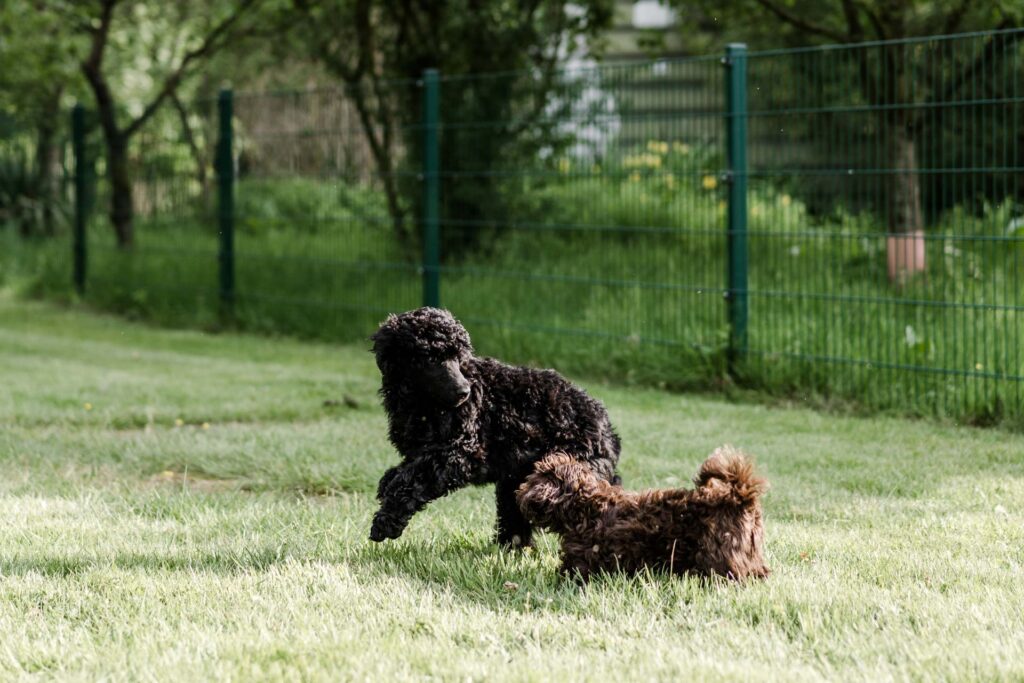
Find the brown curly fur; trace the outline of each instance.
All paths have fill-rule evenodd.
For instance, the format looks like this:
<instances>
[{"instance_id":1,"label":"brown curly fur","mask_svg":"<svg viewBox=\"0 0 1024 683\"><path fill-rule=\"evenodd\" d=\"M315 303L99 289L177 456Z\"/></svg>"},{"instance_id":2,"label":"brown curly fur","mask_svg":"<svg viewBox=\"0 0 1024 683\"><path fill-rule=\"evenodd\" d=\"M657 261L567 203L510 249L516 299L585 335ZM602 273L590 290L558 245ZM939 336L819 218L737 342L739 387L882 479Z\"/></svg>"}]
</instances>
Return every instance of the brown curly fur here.
<instances>
[{"instance_id":1,"label":"brown curly fur","mask_svg":"<svg viewBox=\"0 0 1024 683\"><path fill-rule=\"evenodd\" d=\"M517 492L517 501L525 517L536 525L562 535L562 571L586 580L595 572L625 571L633 574L646 568L679 574L718 575L737 580L753 577L763 578L770 574L763 557L763 526L760 499L768 484L754 474L752 463L743 453L728 446L717 449L703 464L694 482L694 490L672 489L628 492L596 476L586 463L563 454L554 454L541 460Z\"/></svg>"}]
</instances>

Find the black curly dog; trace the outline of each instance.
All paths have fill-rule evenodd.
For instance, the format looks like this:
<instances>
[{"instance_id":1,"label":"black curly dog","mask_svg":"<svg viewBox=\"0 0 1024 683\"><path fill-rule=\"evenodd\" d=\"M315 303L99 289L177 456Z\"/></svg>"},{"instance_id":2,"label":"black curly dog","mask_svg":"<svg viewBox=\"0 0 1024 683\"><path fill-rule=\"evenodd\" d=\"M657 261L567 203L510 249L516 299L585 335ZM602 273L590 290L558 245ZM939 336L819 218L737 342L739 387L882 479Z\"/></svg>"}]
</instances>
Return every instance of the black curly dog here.
<instances>
[{"instance_id":1,"label":"black curly dog","mask_svg":"<svg viewBox=\"0 0 1024 683\"><path fill-rule=\"evenodd\" d=\"M402 456L402 462L384 473L377 490L380 507L373 520L370 537L374 542L399 537L413 515L432 501L469 484L496 483L498 543L509 546L529 546L532 530L516 503L516 491L539 460L556 451L587 462L601 479L619 482L615 472L621 445L603 405L553 371L510 366L490 358L475 357L467 331L448 311L427 307L388 317L371 339L382 378L381 394L389 422L389 439Z\"/></svg>"}]
</instances>

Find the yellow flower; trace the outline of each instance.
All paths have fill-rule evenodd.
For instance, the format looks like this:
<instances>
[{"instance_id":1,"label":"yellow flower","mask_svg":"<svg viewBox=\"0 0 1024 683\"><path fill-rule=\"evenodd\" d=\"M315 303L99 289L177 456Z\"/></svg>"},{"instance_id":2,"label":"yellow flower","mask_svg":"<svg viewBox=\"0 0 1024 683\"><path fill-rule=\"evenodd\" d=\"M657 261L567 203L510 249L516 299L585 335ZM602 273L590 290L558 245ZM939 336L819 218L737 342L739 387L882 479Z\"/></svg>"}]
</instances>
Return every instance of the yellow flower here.
<instances>
[{"instance_id":1,"label":"yellow flower","mask_svg":"<svg viewBox=\"0 0 1024 683\"><path fill-rule=\"evenodd\" d=\"M790 206L791 202L791 197L787 194L783 194L780 198L780 203L785 207Z\"/></svg>"},{"instance_id":2,"label":"yellow flower","mask_svg":"<svg viewBox=\"0 0 1024 683\"><path fill-rule=\"evenodd\" d=\"M176 418L178 419L175 419L174 423L176 427L180 427L184 425L184 421L180 418Z\"/></svg>"},{"instance_id":3,"label":"yellow flower","mask_svg":"<svg viewBox=\"0 0 1024 683\"><path fill-rule=\"evenodd\" d=\"M639 173L634 171L634 172L630 174L628 178L629 182L634 182L634 183L639 181L641 177Z\"/></svg>"},{"instance_id":4,"label":"yellow flower","mask_svg":"<svg viewBox=\"0 0 1024 683\"><path fill-rule=\"evenodd\" d=\"M91 411L93 407L93 405L89 402L85 402L83 406L86 411Z\"/></svg>"},{"instance_id":5,"label":"yellow flower","mask_svg":"<svg viewBox=\"0 0 1024 683\"><path fill-rule=\"evenodd\" d=\"M975 365L975 369L978 371L982 371L983 369L983 365L980 363L976 363Z\"/></svg>"},{"instance_id":6,"label":"yellow flower","mask_svg":"<svg viewBox=\"0 0 1024 683\"><path fill-rule=\"evenodd\" d=\"M688 144L677 141L673 142L673 151L681 155L687 155L690 151L690 147Z\"/></svg>"},{"instance_id":7,"label":"yellow flower","mask_svg":"<svg viewBox=\"0 0 1024 683\"><path fill-rule=\"evenodd\" d=\"M648 141L647 147L648 151L659 154L666 154L668 151L668 145L666 142L654 140Z\"/></svg>"},{"instance_id":8,"label":"yellow flower","mask_svg":"<svg viewBox=\"0 0 1024 683\"><path fill-rule=\"evenodd\" d=\"M644 153L635 155L628 156L623 159L623 165L627 168L647 167L652 168L657 168L661 166L662 162L661 157L655 154Z\"/></svg>"},{"instance_id":9,"label":"yellow flower","mask_svg":"<svg viewBox=\"0 0 1024 683\"><path fill-rule=\"evenodd\" d=\"M569 172L571 168L571 164L570 160L565 158L558 159L557 166L559 171L564 174Z\"/></svg>"},{"instance_id":10,"label":"yellow flower","mask_svg":"<svg viewBox=\"0 0 1024 683\"><path fill-rule=\"evenodd\" d=\"M710 175L705 175L702 179L702 187L707 190L712 190L716 188L718 184L717 180L714 176Z\"/></svg>"},{"instance_id":11,"label":"yellow flower","mask_svg":"<svg viewBox=\"0 0 1024 683\"><path fill-rule=\"evenodd\" d=\"M203 430L207 430L210 428L210 424L207 422L203 422L201 426L201 427Z\"/></svg>"}]
</instances>

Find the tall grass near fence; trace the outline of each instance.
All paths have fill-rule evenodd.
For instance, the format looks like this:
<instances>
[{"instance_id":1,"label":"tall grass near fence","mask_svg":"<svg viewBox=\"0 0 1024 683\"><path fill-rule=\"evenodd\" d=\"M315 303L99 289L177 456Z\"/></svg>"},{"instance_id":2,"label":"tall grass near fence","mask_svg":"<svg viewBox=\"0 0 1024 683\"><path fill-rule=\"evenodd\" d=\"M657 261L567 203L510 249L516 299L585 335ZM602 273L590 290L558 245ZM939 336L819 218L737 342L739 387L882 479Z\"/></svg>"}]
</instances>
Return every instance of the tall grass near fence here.
<instances>
[{"instance_id":1,"label":"tall grass near fence","mask_svg":"<svg viewBox=\"0 0 1024 683\"><path fill-rule=\"evenodd\" d=\"M438 273L441 303L466 321L481 352L603 377L683 388L737 386L810 400L992 423L1024 424L1024 185L1024 99L1021 95L1024 31L1001 32L746 54L746 107L728 111L724 90L729 67L718 56L622 65L567 67L553 83L538 84L530 73L440 75L439 166L423 167L426 126L415 111L368 127L354 114L352 91L240 95L235 102L235 290L228 307L219 286L216 198L183 156L159 150L177 147L172 135L137 151L138 244L129 252L116 247L96 212L89 230L89 272L85 298L91 305L173 325L225 326L345 341L364 340L385 314L421 305L425 274ZM68 291L67 245L36 247L37 292L50 296ZM424 191L437 186L440 260L435 269L424 257ZM375 108L422 102L423 82L398 82L375 93ZM493 120L472 104L480 93L508 92L510 119ZM746 246L745 287L727 284L730 248L740 237ZM726 154L730 143L746 145L746 166ZM737 179L745 180L745 211L735 212ZM196 106L197 125L214 126L205 103ZM736 337L736 311L745 312L746 336ZM380 165L381 139L389 165Z\"/></svg>"}]
</instances>

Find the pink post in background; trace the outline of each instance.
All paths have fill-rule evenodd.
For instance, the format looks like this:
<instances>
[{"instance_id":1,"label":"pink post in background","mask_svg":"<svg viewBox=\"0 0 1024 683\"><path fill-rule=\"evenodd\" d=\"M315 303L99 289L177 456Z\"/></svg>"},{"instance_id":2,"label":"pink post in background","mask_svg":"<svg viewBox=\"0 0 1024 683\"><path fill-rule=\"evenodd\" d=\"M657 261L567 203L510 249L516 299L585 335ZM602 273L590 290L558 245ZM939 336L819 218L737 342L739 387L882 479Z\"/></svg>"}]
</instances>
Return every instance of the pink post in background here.
<instances>
[{"instance_id":1,"label":"pink post in background","mask_svg":"<svg viewBox=\"0 0 1024 683\"><path fill-rule=\"evenodd\" d=\"M890 235L887 239L887 255L888 277L891 282L902 284L911 276L925 270L926 261L925 252L925 239L922 229L907 233Z\"/></svg>"}]
</instances>

